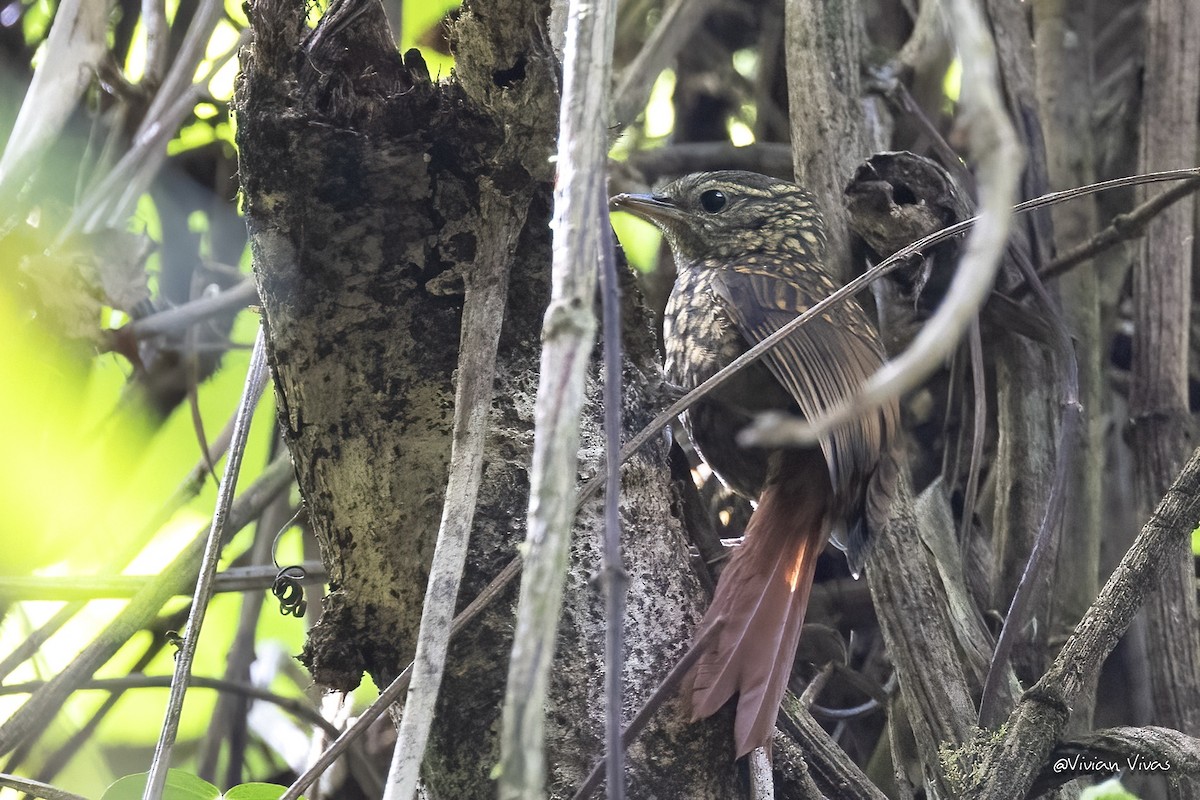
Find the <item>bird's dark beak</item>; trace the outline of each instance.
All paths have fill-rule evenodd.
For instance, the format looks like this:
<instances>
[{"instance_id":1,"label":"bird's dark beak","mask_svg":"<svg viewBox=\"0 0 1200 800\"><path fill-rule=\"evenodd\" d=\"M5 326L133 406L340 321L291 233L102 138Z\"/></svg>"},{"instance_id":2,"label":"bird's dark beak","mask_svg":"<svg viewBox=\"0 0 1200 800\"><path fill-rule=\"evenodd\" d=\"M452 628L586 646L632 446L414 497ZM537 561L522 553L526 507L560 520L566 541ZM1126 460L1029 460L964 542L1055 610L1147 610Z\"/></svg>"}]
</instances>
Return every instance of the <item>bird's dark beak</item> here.
<instances>
[{"instance_id":1,"label":"bird's dark beak","mask_svg":"<svg viewBox=\"0 0 1200 800\"><path fill-rule=\"evenodd\" d=\"M669 224L678 220L683 215L678 207L666 197L644 194L633 194L623 193L610 198L610 209L624 211L656 224Z\"/></svg>"}]
</instances>

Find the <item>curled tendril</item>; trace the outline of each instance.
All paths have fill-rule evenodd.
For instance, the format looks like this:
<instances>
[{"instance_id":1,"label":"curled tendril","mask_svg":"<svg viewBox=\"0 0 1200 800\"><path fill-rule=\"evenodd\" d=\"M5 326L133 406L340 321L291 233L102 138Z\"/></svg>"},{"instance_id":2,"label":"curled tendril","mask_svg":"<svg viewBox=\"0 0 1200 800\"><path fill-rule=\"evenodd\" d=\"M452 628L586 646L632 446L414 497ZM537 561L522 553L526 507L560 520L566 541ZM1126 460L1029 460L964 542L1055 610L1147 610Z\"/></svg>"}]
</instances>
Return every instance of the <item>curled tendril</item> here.
<instances>
[{"instance_id":1,"label":"curled tendril","mask_svg":"<svg viewBox=\"0 0 1200 800\"><path fill-rule=\"evenodd\" d=\"M272 593L280 602L280 614L286 616L304 617L307 607L307 601L304 596L304 588L302 582L307 576L306 572L301 566L294 565L281 568L275 577L272 587Z\"/></svg>"},{"instance_id":2,"label":"curled tendril","mask_svg":"<svg viewBox=\"0 0 1200 800\"><path fill-rule=\"evenodd\" d=\"M829 720L848 720L867 715L880 707L880 702L876 699L872 698L860 705L848 708L831 708L813 703L809 709L813 716Z\"/></svg>"}]
</instances>

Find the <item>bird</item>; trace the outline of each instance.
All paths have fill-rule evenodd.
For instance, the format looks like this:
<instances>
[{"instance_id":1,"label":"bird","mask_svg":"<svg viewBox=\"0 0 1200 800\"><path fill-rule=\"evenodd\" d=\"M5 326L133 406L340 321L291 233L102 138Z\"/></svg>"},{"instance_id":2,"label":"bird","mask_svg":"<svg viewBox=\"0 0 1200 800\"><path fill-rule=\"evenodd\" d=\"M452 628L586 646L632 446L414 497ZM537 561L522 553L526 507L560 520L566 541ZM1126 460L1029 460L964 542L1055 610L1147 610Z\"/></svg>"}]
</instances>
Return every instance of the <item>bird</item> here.
<instances>
[{"instance_id":1,"label":"bird","mask_svg":"<svg viewBox=\"0 0 1200 800\"><path fill-rule=\"evenodd\" d=\"M818 315L681 415L683 426L702 459L729 488L757 504L718 581L714 596L695 636L720 623L720 629L687 675L692 721L712 716L736 695L733 740L736 759L769 744L790 675L819 556L832 536L847 551L855 575L865 557L869 521L877 526L889 491L880 464L899 434L899 407L895 401L839 429L808 448L743 447L737 434L765 412L784 412L811 419L848 397L885 362L880 336L860 304L850 298ZM826 265L826 226L814 196L799 185L749 171L720 171L688 174L649 194L619 194L609 204L651 222L661 230L675 261L677 275L664 312L665 379L683 390L694 388L838 288Z\"/></svg>"}]
</instances>

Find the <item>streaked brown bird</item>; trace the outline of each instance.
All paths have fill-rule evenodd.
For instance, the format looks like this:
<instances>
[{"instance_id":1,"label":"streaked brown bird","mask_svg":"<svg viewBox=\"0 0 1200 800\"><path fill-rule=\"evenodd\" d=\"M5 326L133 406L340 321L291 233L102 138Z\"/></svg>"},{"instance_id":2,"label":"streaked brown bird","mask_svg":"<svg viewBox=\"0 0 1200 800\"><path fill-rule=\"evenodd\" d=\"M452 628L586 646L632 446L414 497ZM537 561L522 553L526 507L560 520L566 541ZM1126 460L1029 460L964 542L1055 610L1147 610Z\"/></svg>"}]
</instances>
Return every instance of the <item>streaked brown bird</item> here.
<instances>
[{"instance_id":1,"label":"streaked brown bird","mask_svg":"<svg viewBox=\"0 0 1200 800\"><path fill-rule=\"evenodd\" d=\"M736 438L760 412L784 411L810 418L850 395L885 359L877 332L858 303L852 299L826 311L690 409L682 420L701 457L728 486L758 504L723 574L700 631L724 617L723 629L690 674L692 719L708 717L737 695L734 741L737 758L769 742L792 667L818 558L832 534L847 551L856 572L865 554L867 505L873 521L888 492L878 481L880 456L896 436L899 414L896 402L839 430L811 449L746 448ZM799 186L755 173L725 171L686 175L651 195L620 194L611 204L650 221L662 230L676 261L677 277L664 314L667 379L690 390L838 288L824 268L826 229L813 196Z\"/></svg>"}]
</instances>

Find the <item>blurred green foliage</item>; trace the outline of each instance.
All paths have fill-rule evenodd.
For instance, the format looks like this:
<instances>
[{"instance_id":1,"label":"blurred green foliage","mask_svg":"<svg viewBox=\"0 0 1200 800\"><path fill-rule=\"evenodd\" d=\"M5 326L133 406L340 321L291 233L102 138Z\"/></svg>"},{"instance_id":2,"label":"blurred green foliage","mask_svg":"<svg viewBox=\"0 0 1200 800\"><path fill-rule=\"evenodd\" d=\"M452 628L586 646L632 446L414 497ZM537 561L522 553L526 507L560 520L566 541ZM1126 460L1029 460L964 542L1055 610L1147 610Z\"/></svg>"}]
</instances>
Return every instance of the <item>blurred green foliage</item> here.
<instances>
[{"instance_id":1,"label":"blurred green foliage","mask_svg":"<svg viewBox=\"0 0 1200 800\"><path fill-rule=\"evenodd\" d=\"M86 577L113 573L155 575L192 539L207 532L217 491L211 478L194 499L170 513L165 525L153 525L165 502L203 461L191 410L185 401L163 420L151 419L129 386L133 368L123 356L96 351L105 334L129 322L129 316L95 297L79 264L65 258L30 261L29 254L47 246L0 238L0 263L23 279L0 282L0 355L7 386L0 394L0 433L7 446L0 467L0 504L7 557L0 561L0 580L5 576ZM97 798L119 775L145 769L161 724L167 689L126 690L78 753L49 781L67 790ZM217 145L229 159L236 154L236 117L229 111L239 62L234 58L213 76L191 115L167 145L168 159L180 159ZM229 337L234 344L213 376L197 388L199 413L209 441L225 426L240 400L251 343L260 320L254 311L240 314ZM7 684L48 679L63 669L126 605L125 599L94 600L39 648L37 655L2 680ZM256 653L277 661L269 689L285 697L303 699L308 679L284 663L303 647L304 621L279 614L277 601L268 597L256 625ZM449 78L454 64L446 40L447 23L460 3L455 0L410 0L403 4L401 51L418 47L434 78ZM239 593L215 597L201 633L194 674L215 677L223 676L244 599ZM51 721L18 771L31 776L110 699L107 691L77 691ZM169 677L174 667L174 649L145 631L128 641L95 677L118 678L127 675L151 651L158 650L142 672ZM218 693L194 687L187 696L177 747L177 765L193 771L199 742L208 734ZM144 264L152 297L158 295L166 232L157 201L148 194L140 197L126 230L152 244ZM9 653L64 605L0 595L7 612L0 627L0 654ZM257 411L238 486L251 485L267 462L274 432L273 397L269 391ZM225 14L208 42L195 77L207 75L215 61L237 47L247 22L241 0L224 0ZM36 49L50 31L56 0L27 0L22 3L21 31L37 65ZM144 76L146 36L139 18L119 65L121 81L134 88ZM218 789L185 771L172 771L167 798L219 798ZM201 205L186 213L186 227L202 257L212 257L214 229L208 213ZM63 217L56 200L35 198L35 213L25 223L37 238L53 239L52 223ZM269 748L249 748L243 775L266 777L287 767ZM55 186L77 185L80 161L57 158L41 168ZM242 784L223 796L243 800L269 800L283 790L267 784ZM304 560L299 535L289 534L278 541L276 555L280 566ZM103 798L141 797L145 774L117 780ZM31 310L29 283L44 295L58 291L55 320ZM228 546L222 566L249 549L255 532L251 525ZM98 116L117 97L94 91L87 113ZM56 324L60 307L79 310L70 335ZM22 704L24 696L0 695L0 721ZM360 708L378 694L368 678L355 695ZM163 609L163 616L185 612L190 600L180 596ZM167 20L173 23L181 2L166 0ZM250 260L247 247L236 266L248 275ZM326 3L308 4L313 25ZM14 107L0 110L0 121L16 118ZM120 21L114 13L109 40Z\"/></svg>"},{"instance_id":2,"label":"blurred green foliage","mask_svg":"<svg viewBox=\"0 0 1200 800\"><path fill-rule=\"evenodd\" d=\"M34 0L25 10L22 19L22 30L26 44L39 43L45 39L56 5L48 0Z\"/></svg>"},{"instance_id":3,"label":"blurred green foliage","mask_svg":"<svg viewBox=\"0 0 1200 800\"><path fill-rule=\"evenodd\" d=\"M1140 800L1137 796L1125 789L1117 778L1112 778L1096 785L1084 788L1080 795L1080 800Z\"/></svg>"},{"instance_id":4,"label":"blurred green foliage","mask_svg":"<svg viewBox=\"0 0 1200 800\"><path fill-rule=\"evenodd\" d=\"M402 22L402 30L399 48L402 53L413 47L420 49L431 76L436 79L449 77L453 64L453 57L445 53L443 24L449 14L462 4L457 0L423 0L416 2L409 1L403 3Z\"/></svg>"}]
</instances>

